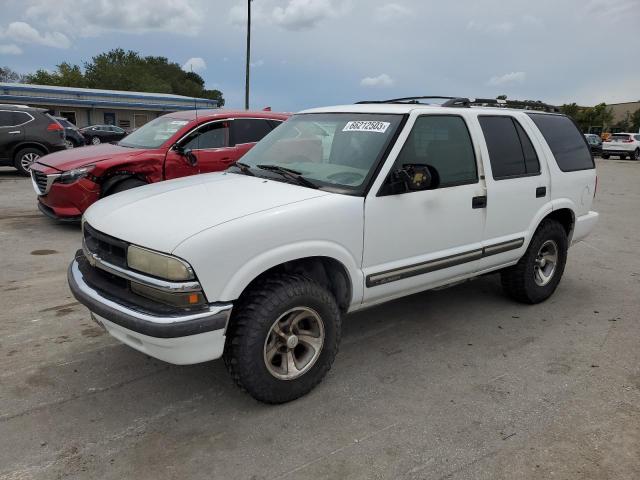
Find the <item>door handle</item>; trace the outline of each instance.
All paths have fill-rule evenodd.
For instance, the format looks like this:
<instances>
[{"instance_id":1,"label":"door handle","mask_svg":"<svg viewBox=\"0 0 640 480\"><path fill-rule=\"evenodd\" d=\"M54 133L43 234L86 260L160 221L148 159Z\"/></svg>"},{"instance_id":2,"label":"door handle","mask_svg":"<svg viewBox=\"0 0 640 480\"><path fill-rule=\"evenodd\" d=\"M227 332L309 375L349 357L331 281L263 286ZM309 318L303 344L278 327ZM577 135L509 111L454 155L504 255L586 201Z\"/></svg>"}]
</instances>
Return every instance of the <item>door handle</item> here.
<instances>
[{"instance_id":1,"label":"door handle","mask_svg":"<svg viewBox=\"0 0 640 480\"><path fill-rule=\"evenodd\" d=\"M22 132L20 131L12 131L8 132L8 134L19 134Z\"/></svg>"},{"instance_id":2,"label":"door handle","mask_svg":"<svg viewBox=\"0 0 640 480\"><path fill-rule=\"evenodd\" d=\"M472 207L473 209L486 208L487 204L487 196L477 196L472 198Z\"/></svg>"},{"instance_id":3,"label":"door handle","mask_svg":"<svg viewBox=\"0 0 640 480\"><path fill-rule=\"evenodd\" d=\"M536 190L536 198L541 198L546 196L546 187L542 186L544 187L537 187Z\"/></svg>"}]
</instances>

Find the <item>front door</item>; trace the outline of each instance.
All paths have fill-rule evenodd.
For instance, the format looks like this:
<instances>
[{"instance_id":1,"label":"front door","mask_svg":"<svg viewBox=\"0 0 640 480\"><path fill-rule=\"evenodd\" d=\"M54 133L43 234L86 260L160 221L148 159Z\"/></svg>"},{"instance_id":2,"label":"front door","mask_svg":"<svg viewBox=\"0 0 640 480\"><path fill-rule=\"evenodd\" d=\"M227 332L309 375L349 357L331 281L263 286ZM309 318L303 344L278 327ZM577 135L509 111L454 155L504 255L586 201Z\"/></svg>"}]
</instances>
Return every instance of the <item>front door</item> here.
<instances>
[{"instance_id":1,"label":"front door","mask_svg":"<svg viewBox=\"0 0 640 480\"><path fill-rule=\"evenodd\" d=\"M165 165L165 177L168 179L201 173L205 173L225 170L232 163L237 159L237 153L235 148L229 146L229 121L214 121L205 124L194 130L179 142L180 146L185 150L190 149L197 159L196 165L190 165L185 156L180 154L173 148L168 152Z\"/></svg>"},{"instance_id":2,"label":"front door","mask_svg":"<svg viewBox=\"0 0 640 480\"><path fill-rule=\"evenodd\" d=\"M421 115L416 118L409 135L390 172L397 171L407 164L429 165L433 179L431 189L396 193L385 193L385 188L370 191L365 201L365 223L363 268L365 276L364 303L374 303L441 284L474 272L482 255L482 241L485 218L484 202L486 191L478 173L477 154L464 117L460 115Z\"/></svg>"}]
</instances>

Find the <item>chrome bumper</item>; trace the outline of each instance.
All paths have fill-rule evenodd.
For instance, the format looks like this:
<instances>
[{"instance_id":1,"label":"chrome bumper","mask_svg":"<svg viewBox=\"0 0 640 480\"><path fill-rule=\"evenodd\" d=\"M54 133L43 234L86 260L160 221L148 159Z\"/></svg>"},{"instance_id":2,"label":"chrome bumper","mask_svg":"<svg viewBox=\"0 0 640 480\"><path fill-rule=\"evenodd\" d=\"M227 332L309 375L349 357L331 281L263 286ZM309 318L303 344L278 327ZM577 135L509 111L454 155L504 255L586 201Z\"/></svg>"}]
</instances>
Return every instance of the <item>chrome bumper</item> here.
<instances>
[{"instance_id":1,"label":"chrome bumper","mask_svg":"<svg viewBox=\"0 0 640 480\"><path fill-rule=\"evenodd\" d=\"M103 296L96 290L86 283L79 267L78 261L74 259L68 270L68 281L71 291L75 298L92 312L124 328L150 337L163 338L174 338L195 335L216 330L222 330L226 329L232 307L232 303L216 304L210 304L206 310L175 316L159 316L139 311L120 304Z\"/></svg>"}]
</instances>

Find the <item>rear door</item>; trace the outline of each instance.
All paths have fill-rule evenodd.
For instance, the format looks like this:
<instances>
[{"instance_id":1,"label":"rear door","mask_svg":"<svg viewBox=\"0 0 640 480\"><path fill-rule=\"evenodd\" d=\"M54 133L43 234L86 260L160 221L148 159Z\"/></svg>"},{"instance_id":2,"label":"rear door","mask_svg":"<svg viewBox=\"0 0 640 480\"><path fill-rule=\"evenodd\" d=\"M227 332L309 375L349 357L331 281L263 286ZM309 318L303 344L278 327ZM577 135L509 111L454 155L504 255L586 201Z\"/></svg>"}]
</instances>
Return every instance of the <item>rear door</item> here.
<instances>
[{"instance_id":1,"label":"rear door","mask_svg":"<svg viewBox=\"0 0 640 480\"><path fill-rule=\"evenodd\" d=\"M545 162L540 161L544 153L532 143L533 127L525 116L493 113L489 115L479 115L478 120L485 139L481 147L487 188L486 224L483 241L484 256L481 262L481 270L517 260L521 255L527 240L531 234L532 224L539 213L548 204L550 197L549 172Z\"/></svg>"},{"instance_id":2,"label":"rear door","mask_svg":"<svg viewBox=\"0 0 640 480\"><path fill-rule=\"evenodd\" d=\"M13 111L7 110L0 110L0 158L8 158L14 145L24 138L24 129L20 126L16 126L17 122L16 121L17 119Z\"/></svg>"},{"instance_id":3,"label":"rear door","mask_svg":"<svg viewBox=\"0 0 640 480\"><path fill-rule=\"evenodd\" d=\"M236 160L241 158L246 152L265 136L272 131L274 127L273 122L267 119L238 118L231 121L231 144L235 149Z\"/></svg>"}]
</instances>

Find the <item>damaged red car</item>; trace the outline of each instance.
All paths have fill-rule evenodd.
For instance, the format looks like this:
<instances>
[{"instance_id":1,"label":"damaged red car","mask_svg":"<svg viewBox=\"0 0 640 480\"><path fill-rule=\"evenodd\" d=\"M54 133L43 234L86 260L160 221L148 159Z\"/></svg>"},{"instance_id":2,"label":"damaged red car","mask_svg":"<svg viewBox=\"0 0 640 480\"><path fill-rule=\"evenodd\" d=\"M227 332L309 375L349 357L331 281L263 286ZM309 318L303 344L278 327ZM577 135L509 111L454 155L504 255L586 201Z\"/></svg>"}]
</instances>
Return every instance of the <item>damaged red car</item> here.
<instances>
[{"instance_id":1,"label":"damaged red car","mask_svg":"<svg viewBox=\"0 0 640 480\"><path fill-rule=\"evenodd\" d=\"M263 111L259 112L209 110L177 112L158 117L116 143L84 147L50 154L40 158L30 167L33 186L38 196L38 206L42 213L57 220L77 221L91 204L103 197L146 184L190 175L224 170L237 161L257 142L288 118L288 114Z\"/></svg>"}]
</instances>

